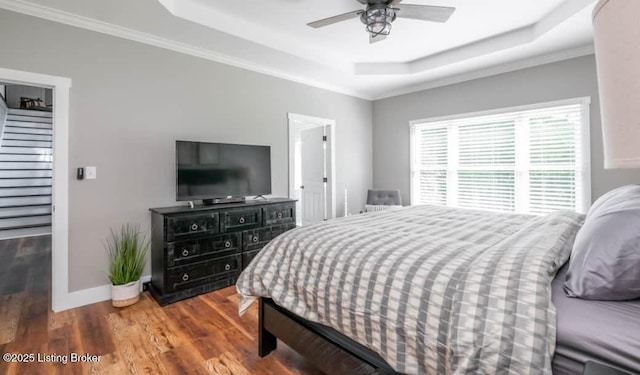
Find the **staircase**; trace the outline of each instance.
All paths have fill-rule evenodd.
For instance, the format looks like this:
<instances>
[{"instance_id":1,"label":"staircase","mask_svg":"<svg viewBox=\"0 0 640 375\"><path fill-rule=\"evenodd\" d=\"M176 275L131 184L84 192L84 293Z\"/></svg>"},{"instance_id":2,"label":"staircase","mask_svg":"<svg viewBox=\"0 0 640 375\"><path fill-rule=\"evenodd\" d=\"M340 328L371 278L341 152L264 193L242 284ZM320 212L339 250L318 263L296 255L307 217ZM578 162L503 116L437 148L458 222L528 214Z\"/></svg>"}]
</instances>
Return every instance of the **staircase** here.
<instances>
[{"instance_id":1,"label":"staircase","mask_svg":"<svg viewBox=\"0 0 640 375\"><path fill-rule=\"evenodd\" d=\"M8 109L7 117L0 144L0 239L31 236L51 233L52 153L52 113L47 112L12 109Z\"/></svg>"}]
</instances>

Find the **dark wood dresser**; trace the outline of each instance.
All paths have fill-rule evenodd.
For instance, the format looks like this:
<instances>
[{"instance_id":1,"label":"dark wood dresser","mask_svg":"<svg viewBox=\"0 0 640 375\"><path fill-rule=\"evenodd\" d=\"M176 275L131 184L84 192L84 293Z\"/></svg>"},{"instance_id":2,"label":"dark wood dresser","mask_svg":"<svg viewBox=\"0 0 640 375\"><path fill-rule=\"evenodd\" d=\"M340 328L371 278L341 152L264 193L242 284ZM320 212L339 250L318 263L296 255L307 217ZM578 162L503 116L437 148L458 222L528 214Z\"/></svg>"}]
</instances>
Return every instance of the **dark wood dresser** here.
<instances>
[{"instance_id":1,"label":"dark wood dresser","mask_svg":"<svg viewBox=\"0 0 640 375\"><path fill-rule=\"evenodd\" d=\"M160 305L164 305L203 293L233 285L241 272L264 246L275 237L296 226L295 200L280 198L272 198L268 200L249 200L244 203L223 204L191 208L184 206L150 209L152 214L151 261L152 270L150 292Z\"/></svg>"}]
</instances>

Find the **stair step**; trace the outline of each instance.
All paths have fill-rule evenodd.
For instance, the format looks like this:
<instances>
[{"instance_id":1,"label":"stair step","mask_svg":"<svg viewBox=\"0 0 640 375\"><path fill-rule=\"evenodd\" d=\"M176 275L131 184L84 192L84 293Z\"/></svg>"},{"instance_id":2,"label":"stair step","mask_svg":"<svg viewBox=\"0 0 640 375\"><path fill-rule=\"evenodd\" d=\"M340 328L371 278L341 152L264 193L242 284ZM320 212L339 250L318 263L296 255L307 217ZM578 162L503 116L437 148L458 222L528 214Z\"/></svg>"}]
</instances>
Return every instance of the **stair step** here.
<instances>
[{"instance_id":1,"label":"stair step","mask_svg":"<svg viewBox=\"0 0 640 375\"><path fill-rule=\"evenodd\" d=\"M0 239L49 234L51 233L52 213L52 158L53 135L52 124L54 115L50 112L14 109L9 109L7 114L0 145Z\"/></svg>"},{"instance_id":2,"label":"stair step","mask_svg":"<svg viewBox=\"0 0 640 375\"><path fill-rule=\"evenodd\" d=\"M16 187L14 188L21 187L47 187L52 185L52 178L4 178L0 180L0 188L9 187Z\"/></svg>"},{"instance_id":3,"label":"stair step","mask_svg":"<svg viewBox=\"0 0 640 375\"><path fill-rule=\"evenodd\" d=\"M49 235L51 234L51 226L41 226L37 227L24 228L16 229L12 229L4 230L0 231L0 240L3 240L15 238L21 238L34 236Z\"/></svg>"},{"instance_id":4,"label":"stair step","mask_svg":"<svg viewBox=\"0 0 640 375\"><path fill-rule=\"evenodd\" d=\"M6 187L0 188L0 198L11 197L17 197L40 196L51 195L52 189L49 185L49 187L22 187L16 188Z\"/></svg>"},{"instance_id":5,"label":"stair step","mask_svg":"<svg viewBox=\"0 0 640 375\"><path fill-rule=\"evenodd\" d=\"M0 153L0 162L53 162L53 155L33 155L11 154L4 154Z\"/></svg>"},{"instance_id":6,"label":"stair step","mask_svg":"<svg viewBox=\"0 0 640 375\"><path fill-rule=\"evenodd\" d=\"M50 118L54 117L52 112L40 111L29 110L19 109L10 108L9 110L8 108L8 113L14 115L30 116L35 117L43 117Z\"/></svg>"},{"instance_id":7,"label":"stair step","mask_svg":"<svg viewBox=\"0 0 640 375\"><path fill-rule=\"evenodd\" d=\"M52 178L52 171L49 169L44 169L42 170L4 170L0 175L0 180L28 178Z\"/></svg>"},{"instance_id":8,"label":"stair step","mask_svg":"<svg viewBox=\"0 0 640 375\"><path fill-rule=\"evenodd\" d=\"M12 207L10 208L0 208L0 218L10 218L25 217L34 216L51 215L52 209L50 205L43 205L41 206Z\"/></svg>"},{"instance_id":9,"label":"stair step","mask_svg":"<svg viewBox=\"0 0 640 375\"><path fill-rule=\"evenodd\" d=\"M48 123L37 122L27 121L16 121L7 119L6 123L4 124L7 126L13 126L21 128L35 128L48 129L52 129L52 124Z\"/></svg>"},{"instance_id":10,"label":"stair step","mask_svg":"<svg viewBox=\"0 0 640 375\"><path fill-rule=\"evenodd\" d=\"M51 203L51 196L34 196L30 197L14 197L0 198L0 207L13 207L43 205L47 204L50 205Z\"/></svg>"},{"instance_id":11,"label":"stair step","mask_svg":"<svg viewBox=\"0 0 640 375\"><path fill-rule=\"evenodd\" d=\"M1 148L2 147L12 146L27 147L35 147L52 148L52 142L39 141L23 140L11 140L3 139Z\"/></svg>"},{"instance_id":12,"label":"stair step","mask_svg":"<svg viewBox=\"0 0 640 375\"><path fill-rule=\"evenodd\" d=\"M27 116L17 115L7 114L7 116L6 120L9 121L24 122L41 123L48 124L52 124L52 119L50 118L41 117Z\"/></svg>"},{"instance_id":13,"label":"stair step","mask_svg":"<svg viewBox=\"0 0 640 375\"><path fill-rule=\"evenodd\" d=\"M3 137L3 140L20 140L39 141L52 142L53 138L51 135L24 134L6 133L5 133Z\"/></svg>"},{"instance_id":14,"label":"stair step","mask_svg":"<svg viewBox=\"0 0 640 375\"><path fill-rule=\"evenodd\" d=\"M44 215L42 216L25 217L13 218L0 218L0 230L12 229L16 229L25 227L42 226L51 226L51 215Z\"/></svg>"},{"instance_id":15,"label":"stair step","mask_svg":"<svg viewBox=\"0 0 640 375\"><path fill-rule=\"evenodd\" d=\"M4 133L5 135L10 133L11 134L25 134L46 135L53 135L53 131L51 129L29 128L24 128L8 126L5 126Z\"/></svg>"},{"instance_id":16,"label":"stair step","mask_svg":"<svg viewBox=\"0 0 640 375\"><path fill-rule=\"evenodd\" d=\"M37 170L52 170L52 163L48 162L0 162L0 177L4 177L4 171L9 170L22 170L26 171Z\"/></svg>"},{"instance_id":17,"label":"stair step","mask_svg":"<svg viewBox=\"0 0 640 375\"><path fill-rule=\"evenodd\" d=\"M52 154L52 148L46 148L24 147L0 147L0 153L5 154L21 154L34 155Z\"/></svg>"}]
</instances>

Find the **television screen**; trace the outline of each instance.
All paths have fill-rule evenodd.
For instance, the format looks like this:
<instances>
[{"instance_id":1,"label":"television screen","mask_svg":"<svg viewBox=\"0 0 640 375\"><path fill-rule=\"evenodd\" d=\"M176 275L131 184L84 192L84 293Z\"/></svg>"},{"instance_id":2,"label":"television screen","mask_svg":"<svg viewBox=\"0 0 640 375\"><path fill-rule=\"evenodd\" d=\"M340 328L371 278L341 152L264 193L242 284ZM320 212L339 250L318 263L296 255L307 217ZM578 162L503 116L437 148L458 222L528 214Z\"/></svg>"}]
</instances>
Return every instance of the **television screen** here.
<instances>
[{"instance_id":1,"label":"television screen","mask_svg":"<svg viewBox=\"0 0 640 375\"><path fill-rule=\"evenodd\" d=\"M185 201L218 198L230 196L247 196L266 195L271 193L270 146L264 146L212 143L181 141L176 141L176 193L178 201Z\"/></svg>"}]
</instances>

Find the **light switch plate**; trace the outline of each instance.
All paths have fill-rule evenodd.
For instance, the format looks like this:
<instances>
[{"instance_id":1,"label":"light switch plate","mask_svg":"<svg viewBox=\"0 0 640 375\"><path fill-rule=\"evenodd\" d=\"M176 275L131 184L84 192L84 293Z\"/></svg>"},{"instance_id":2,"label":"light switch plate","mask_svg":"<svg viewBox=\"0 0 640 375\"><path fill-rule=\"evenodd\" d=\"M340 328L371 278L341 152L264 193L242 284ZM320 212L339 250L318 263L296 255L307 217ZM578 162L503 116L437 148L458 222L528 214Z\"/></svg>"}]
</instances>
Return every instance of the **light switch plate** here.
<instances>
[{"instance_id":1,"label":"light switch plate","mask_svg":"<svg viewBox=\"0 0 640 375\"><path fill-rule=\"evenodd\" d=\"M97 177L97 168L94 166L88 166L86 167L85 168L85 179L96 179Z\"/></svg>"}]
</instances>

